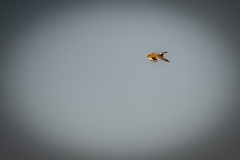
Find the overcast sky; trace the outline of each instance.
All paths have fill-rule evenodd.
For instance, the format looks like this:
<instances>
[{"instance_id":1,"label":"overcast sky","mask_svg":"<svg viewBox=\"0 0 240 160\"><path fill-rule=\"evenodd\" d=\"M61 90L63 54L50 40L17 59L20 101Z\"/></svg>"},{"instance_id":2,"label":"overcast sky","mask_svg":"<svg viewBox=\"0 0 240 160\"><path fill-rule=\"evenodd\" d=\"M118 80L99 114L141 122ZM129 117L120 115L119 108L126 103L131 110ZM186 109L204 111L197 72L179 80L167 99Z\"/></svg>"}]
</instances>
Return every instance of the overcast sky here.
<instances>
[{"instance_id":1,"label":"overcast sky","mask_svg":"<svg viewBox=\"0 0 240 160\"><path fill-rule=\"evenodd\" d=\"M160 154L173 153L186 150L209 142L220 131L225 131L227 122L230 121L234 103L237 103L237 83L239 79L236 58L238 56L232 42L235 40L230 27L226 28L227 17L220 13L221 7L217 8L217 13L211 10L209 5L197 5L155 2L115 3L85 3L81 2L75 5L56 5L45 12L40 12L15 34L4 61L6 85L5 89L8 97L8 104L12 106L10 114L14 118L15 124L23 130L37 139L61 152L73 154L79 154L99 156L130 157L156 156ZM153 63L146 58L146 54L153 52L169 51L164 55L170 62L160 61Z\"/></svg>"}]
</instances>

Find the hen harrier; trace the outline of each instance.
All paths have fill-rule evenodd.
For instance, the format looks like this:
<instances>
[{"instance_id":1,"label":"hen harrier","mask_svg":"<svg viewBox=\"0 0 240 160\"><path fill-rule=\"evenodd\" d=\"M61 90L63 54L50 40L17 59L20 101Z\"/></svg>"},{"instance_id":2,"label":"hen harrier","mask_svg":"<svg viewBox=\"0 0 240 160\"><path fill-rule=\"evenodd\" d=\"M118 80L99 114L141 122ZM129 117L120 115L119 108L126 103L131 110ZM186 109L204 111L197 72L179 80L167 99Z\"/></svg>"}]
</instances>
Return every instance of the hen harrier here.
<instances>
[{"instance_id":1,"label":"hen harrier","mask_svg":"<svg viewBox=\"0 0 240 160\"><path fill-rule=\"evenodd\" d=\"M150 61L157 62L157 58L168 62L170 61L168 60L164 57L162 56L166 53L168 52L166 51L167 52L153 53L147 54L147 57Z\"/></svg>"}]
</instances>

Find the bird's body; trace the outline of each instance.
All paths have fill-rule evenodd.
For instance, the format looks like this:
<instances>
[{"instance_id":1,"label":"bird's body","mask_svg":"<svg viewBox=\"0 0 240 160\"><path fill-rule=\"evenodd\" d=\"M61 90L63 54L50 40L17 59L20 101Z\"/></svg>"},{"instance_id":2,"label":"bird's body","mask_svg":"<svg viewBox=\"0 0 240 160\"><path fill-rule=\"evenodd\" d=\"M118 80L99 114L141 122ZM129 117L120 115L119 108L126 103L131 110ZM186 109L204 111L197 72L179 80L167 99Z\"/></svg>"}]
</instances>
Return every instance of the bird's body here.
<instances>
[{"instance_id":1,"label":"bird's body","mask_svg":"<svg viewBox=\"0 0 240 160\"><path fill-rule=\"evenodd\" d=\"M168 60L164 57L162 56L166 53L168 52L166 51L167 52L153 53L147 54L147 57L150 61L157 62L157 58L168 62L170 61Z\"/></svg>"}]
</instances>

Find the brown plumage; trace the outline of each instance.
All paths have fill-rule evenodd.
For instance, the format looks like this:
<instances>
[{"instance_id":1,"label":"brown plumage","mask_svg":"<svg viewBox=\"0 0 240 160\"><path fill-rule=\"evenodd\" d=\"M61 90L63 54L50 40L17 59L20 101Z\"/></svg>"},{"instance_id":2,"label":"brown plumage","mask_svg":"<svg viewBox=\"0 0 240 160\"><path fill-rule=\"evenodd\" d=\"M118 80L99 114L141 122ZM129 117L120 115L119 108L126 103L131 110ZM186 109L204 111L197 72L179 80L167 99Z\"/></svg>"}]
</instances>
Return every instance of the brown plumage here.
<instances>
[{"instance_id":1,"label":"brown plumage","mask_svg":"<svg viewBox=\"0 0 240 160\"><path fill-rule=\"evenodd\" d=\"M147 54L147 58L151 61L156 62L158 61L157 58L168 62L170 61L168 60L164 57L162 56L166 53L168 52L166 51L167 52L153 53Z\"/></svg>"}]
</instances>

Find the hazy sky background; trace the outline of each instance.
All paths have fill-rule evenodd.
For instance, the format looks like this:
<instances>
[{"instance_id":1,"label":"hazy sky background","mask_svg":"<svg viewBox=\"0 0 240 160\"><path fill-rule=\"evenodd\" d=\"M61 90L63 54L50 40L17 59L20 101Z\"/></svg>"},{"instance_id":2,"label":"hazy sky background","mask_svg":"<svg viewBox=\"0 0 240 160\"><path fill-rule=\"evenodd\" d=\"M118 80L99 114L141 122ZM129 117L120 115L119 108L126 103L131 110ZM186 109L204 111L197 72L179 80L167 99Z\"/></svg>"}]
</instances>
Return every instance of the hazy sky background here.
<instances>
[{"instance_id":1,"label":"hazy sky background","mask_svg":"<svg viewBox=\"0 0 240 160\"><path fill-rule=\"evenodd\" d=\"M239 56L236 44L238 32L234 34L233 30L239 26L231 13L235 11L232 4L222 2L217 3L189 3L152 1L140 2L82 2L78 3L61 3L42 7L28 16L22 16L22 22L17 18L19 28L12 33L3 58L2 65L5 103L8 107L8 117L18 130L35 139L35 143L47 146L58 153L81 156L125 158L134 157L146 157L151 158L180 153L191 152L190 148L195 148L220 141L216 138L228 133L227 127L232 121L233 114L239 104L239 67L238 60ZM161 52L168 51L165 57L171 62L160 61L153 63L146 58L146 54L153 52ZM225 9L225 13L220 12Z\"/></svg>"}]
</instances>

